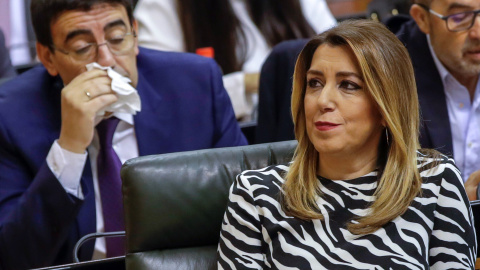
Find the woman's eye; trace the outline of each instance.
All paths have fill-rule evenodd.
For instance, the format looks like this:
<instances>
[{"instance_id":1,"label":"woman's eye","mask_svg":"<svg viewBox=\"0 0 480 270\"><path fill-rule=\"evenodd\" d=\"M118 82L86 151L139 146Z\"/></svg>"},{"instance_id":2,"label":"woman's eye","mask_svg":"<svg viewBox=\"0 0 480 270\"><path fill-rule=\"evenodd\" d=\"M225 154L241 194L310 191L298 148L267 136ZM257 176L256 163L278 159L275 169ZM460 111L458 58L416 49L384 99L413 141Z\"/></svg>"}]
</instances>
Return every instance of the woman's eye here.
<instances>
[{"instance_id":1,"label":"woman's eye","mask_svg":"<svg viewBox=\"0 0 480 270\"><path fill-rule=\"evenodd\" d=\"M357 84L353 82L349 81L342 81L339 86L341 88L348 90L357 90L362 89L360 88L362 87Z\"/></svg>"},{"instance_id":2,"label":"woman's eye","mask_svg":"<svg viewBox=\"0 0 480 270\"><path fill-rule=\"evenodd\" d=\"M308 86L312 88L314 88L322 86L321 82L319 80L315 79L311 79L309 80L308 81Z\"/></svg>"}]
</instances>

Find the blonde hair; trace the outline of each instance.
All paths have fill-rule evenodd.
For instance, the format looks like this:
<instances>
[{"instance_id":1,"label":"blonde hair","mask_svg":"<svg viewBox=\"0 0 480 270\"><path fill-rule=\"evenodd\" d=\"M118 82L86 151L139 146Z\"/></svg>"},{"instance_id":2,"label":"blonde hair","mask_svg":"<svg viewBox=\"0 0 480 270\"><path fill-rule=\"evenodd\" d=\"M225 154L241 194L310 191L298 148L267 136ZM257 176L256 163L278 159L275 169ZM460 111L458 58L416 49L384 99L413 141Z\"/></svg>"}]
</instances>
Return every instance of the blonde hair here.
<instances>
[{"instance_id":1,"label":"blonde hair","mask_svg":"<svg viewBox=\"0 0 480 270\"><path fill-rule=\"evenodd\" d=\"M378 186L375 193L376 199L370 206L370 215L357 219L358 223L350 223L346 226L350 232L357 234L371 233L405 212L414 198L421 191L421 181L416 162L416 151L419 147L418 137L419 131L419 108L413 69L408 53L402 43L385 27L380 23L367 20L351 20L340 23L335 27L313 38L303 49L296 63L291 105L296 137L298 145L283 187L282 204L286 213L304 220L323 219L316 203L317 196L321 195L317 178L319 155L307 135L305 119L304 102L306 83L306 73L310 67L314 53L321 44L349 47L355 56L365 83L365 89L376 105L385 122L389 138L388 144L384 135L379 143L379 151L378 164L380 168Z\"/></svg>"}]
</instances>

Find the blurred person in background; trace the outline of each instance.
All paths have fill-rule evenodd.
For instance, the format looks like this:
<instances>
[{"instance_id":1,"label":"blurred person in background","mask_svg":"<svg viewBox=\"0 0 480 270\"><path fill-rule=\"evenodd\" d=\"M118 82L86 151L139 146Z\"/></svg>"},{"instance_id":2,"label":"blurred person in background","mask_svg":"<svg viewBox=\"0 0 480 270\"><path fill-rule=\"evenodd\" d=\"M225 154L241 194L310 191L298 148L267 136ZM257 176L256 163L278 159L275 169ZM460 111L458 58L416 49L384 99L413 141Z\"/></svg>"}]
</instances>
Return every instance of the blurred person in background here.
<instances>
[{"instance_id":1,"label":"blurred person in background","mask_svg":"<svg viewBox=\"0 0 480 270\"><path fill-rule=\"evenodd\" d=\"M32 24L31 22L29 8L31 0L2 0L0 3L0 28L2 28L5 39L6 45L9 50L10 58L12 65L16 67L17 71L21 73L25 69L27 69L31 66L35 65L37 62L35 58L35 37Z\"/></svg>"},{"instance_id":2,"label":"blurred person in background","mask_svg":"<svg viewBox=\"0 0 480 270\"><path fill-rule=\"evenodd\" d=\"M420 135L420 144L426 148L434 148L445 154L453 157L462 174L466 191L471 201L478 198L477 192L480 181L480 26L480 20L477 15L480 9L480 1L474 0L416 0L410 10L411 19L400 25L397 35L406 46L413 63L423 123Z\"/></svg>"},{"instance_id":3,"label":"blurred person in background","mask_svg":"<svg viewBox=\"0 0 480 270\"><path fill-rule=\"evenodd\" d=\"M210 0L206 1L190 0L139 0L134 14L139 24L139 45L160 50L194 52L199 48L212 47L214 52L214 57L223 70L225 87L232 101L236 117L240 120L250 120L258 99L259 72L263 63L273 46L285 40L304 38L309 38L336 24L335 19L328 8L325 0Z\"/></svg>"}]
</instances>

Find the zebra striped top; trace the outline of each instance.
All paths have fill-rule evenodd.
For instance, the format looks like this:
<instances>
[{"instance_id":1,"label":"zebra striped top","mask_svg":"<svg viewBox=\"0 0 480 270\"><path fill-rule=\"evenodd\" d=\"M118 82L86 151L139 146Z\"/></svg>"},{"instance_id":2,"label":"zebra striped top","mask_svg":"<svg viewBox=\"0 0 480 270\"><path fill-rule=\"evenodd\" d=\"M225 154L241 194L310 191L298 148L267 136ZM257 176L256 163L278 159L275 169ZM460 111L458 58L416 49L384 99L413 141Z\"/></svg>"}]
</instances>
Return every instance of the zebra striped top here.
<instances>
[{"instance_id":1,"label":"zebra striped top","mask_svg":"<svg viewBox=\"0 0 480 270\"><path fill-rule=\"evenodd\" d=\"M284 179L282 177L289 167L282 165L273 166L258 170L245 171L239 175L230 190L229 203L224 217L217 254L218 258L218 269L382 269L474 269L476 254L476 240L471 209L463 185L459 171L452 160L445 157L435 166L431 166L432 158L423 157L419 153L418 166L422 179L422 192L413 201L406 212L373 233L360 236L351 234L346 228L346 224L356 217L363 216L368 212L368 204L375 199L373 195L377 185L377 171L355 179L345 181L337 180L333 181L319 177L319 185L323 194L317 201L325 220L304 221L284 214L278 199Z\"/></svg>"}]
</instances>

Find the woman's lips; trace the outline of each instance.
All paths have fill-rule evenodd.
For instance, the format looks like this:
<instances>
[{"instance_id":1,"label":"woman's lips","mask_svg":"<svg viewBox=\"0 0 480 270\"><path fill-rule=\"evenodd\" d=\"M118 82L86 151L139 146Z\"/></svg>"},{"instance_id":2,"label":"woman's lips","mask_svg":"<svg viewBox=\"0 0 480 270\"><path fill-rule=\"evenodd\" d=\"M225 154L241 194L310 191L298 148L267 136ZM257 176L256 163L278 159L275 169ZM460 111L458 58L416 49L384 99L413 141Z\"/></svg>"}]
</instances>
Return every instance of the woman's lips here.
<instances>
[{"instance_id":1,"label":"woman's lips","mask_svg":"<svg viewBox=\"0 0 480 270\"><path fill-rule=\"evenodd\" d=\"M339 124L331 123L332 122L316 121L315 124L316 128L321 131L326 131L334 129L339 126Z\"/></svg>"}]
</instances>

